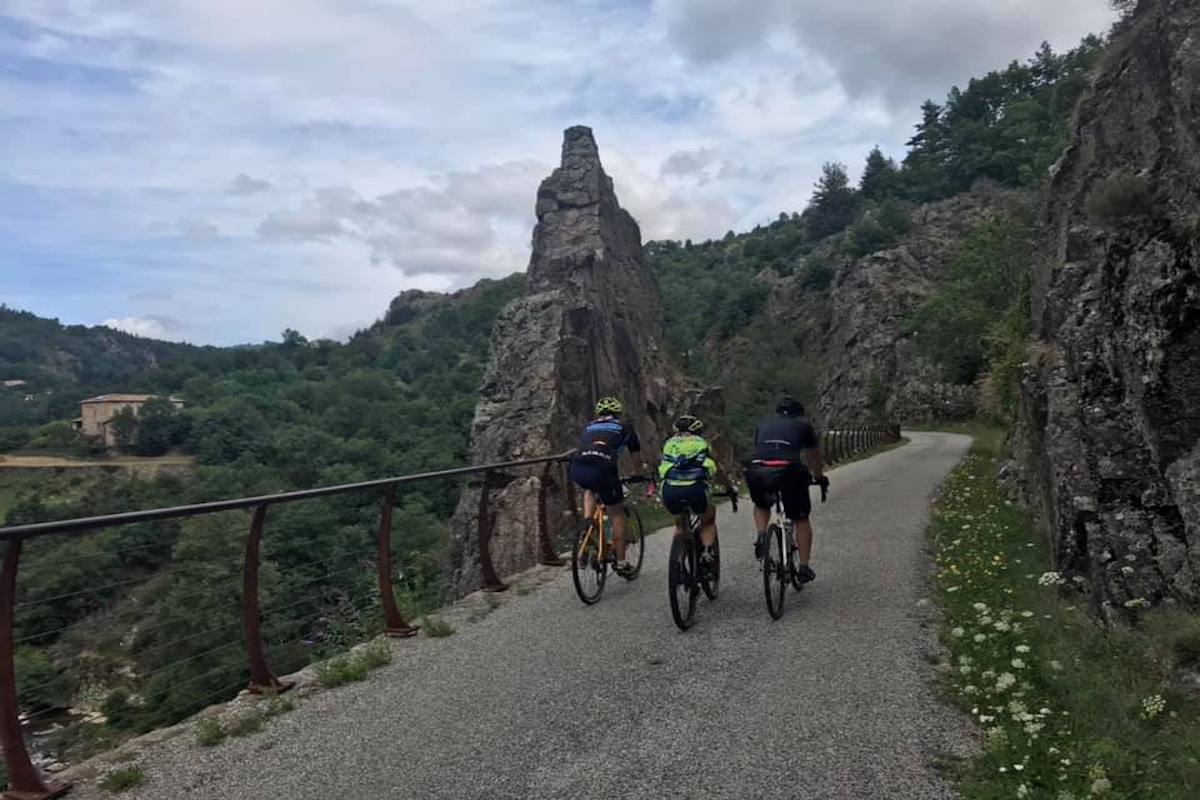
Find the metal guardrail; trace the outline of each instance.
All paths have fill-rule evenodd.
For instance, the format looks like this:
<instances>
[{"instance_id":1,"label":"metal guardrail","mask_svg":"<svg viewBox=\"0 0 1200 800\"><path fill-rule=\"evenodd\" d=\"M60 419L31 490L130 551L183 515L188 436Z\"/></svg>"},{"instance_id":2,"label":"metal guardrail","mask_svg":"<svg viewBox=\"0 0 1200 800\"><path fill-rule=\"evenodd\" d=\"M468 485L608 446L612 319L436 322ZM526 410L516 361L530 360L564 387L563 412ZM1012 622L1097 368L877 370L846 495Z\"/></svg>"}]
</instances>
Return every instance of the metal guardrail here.
<instances>
[{"instance_id":1,"label":"metal guardrail","mask_svg":"<svg viewBox=\"0 0 1200 800\"><path fill-rule=\"evenodd\" d=\"M539 520L540 559L547 564L561 564L549 532L546 508L546 488L551 468L566 463L572 451L552 456L518 460L269 495L0 528L0 542L7 543L0 578L0 744L3 748L9 786L3 796L17 800L41 800L62 796L70 786L45 780L33 764L23 738L14 659L15 649L14 635L18 571L24 542L42 537L83 535L130 524L189 518L239 510L253 512L246 536L242 566L241 622L251 692L275 695L292 687L276 678L265 657L259 602L259 573L262 539L268 509L272 506L348 494L381 493L376 560L379 600L388 636L409 637L418 630L403 617L397 604L392 581L392 520L397 488L420 482L482 476L478 533L482 589L499 592L507 588L496 572L489 548L494 519L488 510L489 491L496 483L494 477L503 470L544 465ZM572 485L566 480L570 507L577 508Z\"/></svg>"},{"instance_id":2,"label":"metal guardrail","mask_svg":"<svg viewBox=\"0 0 1200 800\"><path fill-rule=\"evenodd\" d=\"M0 528L0 542L6 543L0 579L0 739L10 786L3 796L17 800L44 800L64 795L71 786L46 780L33 765L23 737L14 658L14 635L18 572L24 543L44 537L82 536L118 526L195 517L240 510L251 512L241 564L241 622L250 692L273 694L292 688L273 674L265 653L259 601L259 573L263 532L269 507L347 494L382 493L375 564L378 596L388 636L409 637L418 631L400 612L393 589L392 520L397 488L420 482L482 476L478 518L479 561L482 589L501 592L506 588L492 561L490 542L495 519L489 508L489 491L503 483L496 480L504 470L543 466L539 492L538 537L541 564L562 565L546 513L550 471L557 465L564 468L573 451L551 456L518 460L253 497ZM847 426L834 425L820 434L820 445L826 463L832 465L900 438L900 427L891 423ZM579 510L574 484L563 475L568 506L578 518ZM189 633L188 639L210 632Z\"/></svg>"}]
</instances>

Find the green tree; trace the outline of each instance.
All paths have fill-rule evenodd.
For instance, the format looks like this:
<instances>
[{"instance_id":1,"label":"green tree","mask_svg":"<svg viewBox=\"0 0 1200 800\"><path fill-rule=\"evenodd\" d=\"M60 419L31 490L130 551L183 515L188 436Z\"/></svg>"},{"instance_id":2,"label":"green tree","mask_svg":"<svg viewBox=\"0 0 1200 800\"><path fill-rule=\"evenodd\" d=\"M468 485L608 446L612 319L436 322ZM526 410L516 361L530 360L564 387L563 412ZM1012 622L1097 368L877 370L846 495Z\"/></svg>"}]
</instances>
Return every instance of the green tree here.
<instances>
[{"instance_id":1,"label":"green tree","mask_svg":"<svg viewBox=\"0 0 1200 800\"><path fill-rule=\"evenodd\" d=\"M187 425L186 419L171 401L162 397L155 397L143 404L137 417L137 432L134 450L140 456L161 456L173 447L182 443L185 438Z\"/></svg>"},{"instance_id":2,"label":"green tree","mask_svg":"<svg viewBox=\"0 0 1200 800\"><path fill-rule=\"evenodd\" d=\"M859 200L857 192L850 186L846 167L839 163L828 162L823 166L821 178L817 182L809 207L806 211L808 233L813 240L819 240L842 230L853 222L858 212Z\"/></svg>"},{"instance_id":3,"label":"green tree","mask_svg":"<svg viewBox=\"0 0 1200 800\"><path fill-rule=\"evenodd\" d=\"M135 446L138 436L138 416L131 406L127 406L118 410L113 416L108 424L113 433L114 439L117 447L122 450L131 450Z\"/></svg>"},{"instance_id":4,"label":"green tree","mask_svg":"<svg viewBox=\"0 0 1200 800\"><path fill-rule=\"evenodd\" d=\"M859 185L859 193L866 200L878 200L895 195L900 189L900 174L894 160L884 155L880 148L876 145L868 154Z\"/></svg>"}]
</instances>

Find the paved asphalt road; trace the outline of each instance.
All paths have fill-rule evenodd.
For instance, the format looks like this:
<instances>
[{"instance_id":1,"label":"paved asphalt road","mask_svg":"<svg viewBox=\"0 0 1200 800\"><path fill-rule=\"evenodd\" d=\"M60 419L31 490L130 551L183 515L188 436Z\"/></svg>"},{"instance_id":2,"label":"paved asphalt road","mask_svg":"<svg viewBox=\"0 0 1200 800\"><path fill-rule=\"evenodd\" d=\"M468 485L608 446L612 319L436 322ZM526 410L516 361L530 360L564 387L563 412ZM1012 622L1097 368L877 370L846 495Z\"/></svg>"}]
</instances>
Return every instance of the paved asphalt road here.
<instances>
[{"instance_id":1,"label":"paved asphalt road","mask_svg":"<svg viewBox=\"0 0 1200 800\"><path fill-rule=\"evenodd\" d=\"M684 634L674 628L666 600L666 535L651 537L642 576L632 584L614 580L597 606L584 607L575 596L568 571L445 639L396 643L396 660L363 683L317 694L255 736L201 750L190 735L148 748L140 759L149 780L125 797L291 800L306 798L899 798L952 798L930 763L938 754L970 748L970 723L936 701L928 658L933 638L915 609L927 570L922 544L931 494L969 446L967 436L912 432L908 446L835 470L829 503L815 509L817 581L799 595L789 593L783 620L770 621L752 554L750 510L722 511L723 593L715 604L701 600L696 627Z\"/></svg>"}]
</instances>

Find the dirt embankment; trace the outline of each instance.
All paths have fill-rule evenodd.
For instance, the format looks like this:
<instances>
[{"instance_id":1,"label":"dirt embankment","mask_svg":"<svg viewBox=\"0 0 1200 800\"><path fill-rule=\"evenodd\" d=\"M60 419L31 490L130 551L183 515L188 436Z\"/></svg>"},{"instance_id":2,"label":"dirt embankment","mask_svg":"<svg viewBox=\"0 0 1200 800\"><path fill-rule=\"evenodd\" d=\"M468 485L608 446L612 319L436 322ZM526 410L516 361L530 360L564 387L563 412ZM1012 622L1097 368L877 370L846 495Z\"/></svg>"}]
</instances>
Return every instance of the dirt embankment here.
<instances>
[{"instance_id":1,"label":"dirt embankment","mask_svg":"<svg viewBox=\"0 0 1200 800\"><path fill-rule=\"evenodd\" d=\"M195 463L194 457L181 454L169 454L164 456L149 458L130 456L116 456L99 459L76 459L52 455L0 455L0 469L18 470L67 469L73 470L94 471L120 469L146 476L152 476L165 472L174 472L185 471L193 467Z\"/></svg>"}]
</instances>

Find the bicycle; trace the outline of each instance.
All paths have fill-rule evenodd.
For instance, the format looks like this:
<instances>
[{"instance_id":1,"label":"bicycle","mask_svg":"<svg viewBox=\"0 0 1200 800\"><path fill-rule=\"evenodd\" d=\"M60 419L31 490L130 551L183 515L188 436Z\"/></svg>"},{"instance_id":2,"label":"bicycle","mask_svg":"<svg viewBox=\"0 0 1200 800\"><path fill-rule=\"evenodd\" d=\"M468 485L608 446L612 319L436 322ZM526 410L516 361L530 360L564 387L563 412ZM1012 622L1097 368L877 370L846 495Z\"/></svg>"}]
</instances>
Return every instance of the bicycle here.
<instances>
[{"instance_id":1,"label":"bicycle","mask_svg":"<svg viewBox=\"0 0 1200 800\"><path fill-rule=\"evenodd\" d=\"M707 569L701 569L700 555L703 546L701 538L702 518L689 509L686 513L684 534L674 536L670 552L668 568L668 585L670 605L673 618L678 628L685 631L693 624L699 594L702 590L710 601L716 600L719 594L720 570L719 537L715 538L712 547L713 558ZM730 498L732 509L736 514L738 494L731 487L722 495Z\"/></svg>"},{"instance_id":2,"label":"bicycle","mask_svg":"<svg viewBox=\"0 0 1200 800\"><path fill-rule=\"evenodd\" d=\"M804 584L799 580L793 558L795 537L794 523L783 515L782 500L777 496L774 510L775 514L766 531L766 547L760 559L764 590L768 612L772 619L778 619L782 616L787 585L790 583L797 592L801 590ZM812 484L821 486L822 502L827 500L828 485ZM785 550L785 536L787 545Z\"/></svg>"},{"instance_id":3,"label":"bicycle","mask_svg":"<svg viewBox=\"0 0 1200 800\"><path fill-rule=\"evenodd\" d=\"M611 541L611 521L605 505L597 498L592 517L583 523L577 532L572 553L572 575L576 591L583 604L590 605L598 602L605 586L610 566L616 564L616 553ZM628 581L634 580L639 575L644 556L644 536L640 516L636 508L626 503L626 560L632 568L620 574ZM642 476L630 476L622 479L623 495L628 496L628 484L644 483L647 479Z\"/></svg>"}]
</instances>

